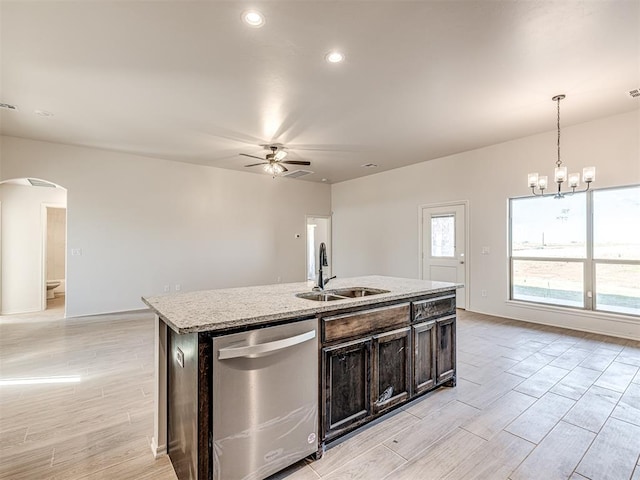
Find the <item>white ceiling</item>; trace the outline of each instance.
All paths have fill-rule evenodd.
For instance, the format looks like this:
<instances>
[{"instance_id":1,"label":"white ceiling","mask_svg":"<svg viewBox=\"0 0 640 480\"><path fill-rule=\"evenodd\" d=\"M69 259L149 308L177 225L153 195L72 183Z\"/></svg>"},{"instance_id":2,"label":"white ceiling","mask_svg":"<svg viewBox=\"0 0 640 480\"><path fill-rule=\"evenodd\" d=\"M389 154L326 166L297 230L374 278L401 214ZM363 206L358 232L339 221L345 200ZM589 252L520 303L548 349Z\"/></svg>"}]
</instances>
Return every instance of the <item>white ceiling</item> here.
<instances>
[{"instance_id":1,"label":"white ceiling","mask_svg":"<svg viewBox=\"0 0 640 480\"><path fill-rule=\"evenodd\" d=\"M237 153L265 155L262 143L282 143L290 150L289 160L311 160L314 173L304 180L337 182L512 139L555 129L555 93L568 95L561 105L563 126L640 108L640 98L632 98L628 92L640 86L640 1L534 1L309 1L86 1L1 1L1 102L17 105L18 111L1 111L2 134L132 153L178 161L261 173L260 167L244 168L251 160ZM267 23L259 29L241 23L242 10L252 7L262 11ZM325 54L334 48L345 52L345 63L333 65L324 61ZM50 119L33 114L38 109L55 113ZM361 168L364 163L378 163L378 168Z\"/></svg>"}]
</instances>

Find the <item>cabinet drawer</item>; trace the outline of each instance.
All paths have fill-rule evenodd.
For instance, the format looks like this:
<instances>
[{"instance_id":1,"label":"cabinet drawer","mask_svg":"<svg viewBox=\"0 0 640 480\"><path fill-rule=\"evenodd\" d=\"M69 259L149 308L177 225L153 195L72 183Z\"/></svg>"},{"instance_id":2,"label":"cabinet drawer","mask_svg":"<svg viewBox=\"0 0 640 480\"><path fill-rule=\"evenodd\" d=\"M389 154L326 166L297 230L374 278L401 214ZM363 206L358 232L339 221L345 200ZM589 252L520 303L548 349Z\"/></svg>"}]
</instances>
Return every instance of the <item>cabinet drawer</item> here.
<instances>
[{"instance_id":1,"label":"cabinet drawer","mask_svg":"<svg viewBox=\"0 0 640 480\"><path fill-rule=\"evenodd\" d=\"M364 336L382 330L389 330L395 327L404 326L410 324L410 303L396 305L323 318L322 327L323 342L332 342L338 340L347 338Z\"/></svg>"},{"instance_id":2,"label":"cabinet drawer","mask_svg":"<svg viewBox=\"0 0 640 480\"><path fill-rule=\"evenodd\" d=\"M455 293L454 293L421 301L413 302L413 321L416 322L442 316L444 315L455 314L456 301L456 297Z\"/></svg>"}]
</instances>

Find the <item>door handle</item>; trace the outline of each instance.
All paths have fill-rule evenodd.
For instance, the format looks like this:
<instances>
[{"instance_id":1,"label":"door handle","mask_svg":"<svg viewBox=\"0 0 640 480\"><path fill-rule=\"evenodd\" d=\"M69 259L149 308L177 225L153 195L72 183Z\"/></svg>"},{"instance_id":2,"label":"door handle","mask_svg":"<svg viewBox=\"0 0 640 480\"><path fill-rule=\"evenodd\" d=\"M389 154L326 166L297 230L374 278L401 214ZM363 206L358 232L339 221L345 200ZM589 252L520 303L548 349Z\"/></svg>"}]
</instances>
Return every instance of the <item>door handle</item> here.
<instances>
[{"instance_id":1,"label":"door handle","mask_svg":"<svg viewBox=\"0 0 640 480\"><path fill-rule=\"evenodd\" d=\"M261 344L237 347L229 347L220 349L218 353L218 360L237 358L254 358L288 348L315 338L316 334L315 330L310 331L296 336Z\"/></svg>"}]
</instances>

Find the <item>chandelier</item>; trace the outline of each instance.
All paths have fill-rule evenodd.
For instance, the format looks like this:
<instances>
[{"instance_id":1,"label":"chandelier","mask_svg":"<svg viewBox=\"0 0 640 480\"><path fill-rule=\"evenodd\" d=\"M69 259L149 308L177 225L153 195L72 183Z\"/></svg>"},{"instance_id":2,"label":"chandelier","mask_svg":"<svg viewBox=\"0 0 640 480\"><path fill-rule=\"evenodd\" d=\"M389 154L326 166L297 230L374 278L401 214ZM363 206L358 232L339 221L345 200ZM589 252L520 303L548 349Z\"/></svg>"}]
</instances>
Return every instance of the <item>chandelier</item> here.
<instances>
[{"instance_id":1,"label":"chandelier","mask_svg":"<svg viewBox=\"0 0 640 480\"><path fill-rule=\"evenodd\" d=\"M571 173L567 175L567 167L562 165L560 154L560 100L564 99L566 96L562 94L553 97L552 100L557 102L557 158L554 179L557 184L557 191L553 198L563 198L562 185L565 181L568 181L568 186L572 189L571 194L575 193L580 184L580 173ZM528 173L528 182L533 194L537 196L545 196L544 190L548 187L548 176L541 176L537 173ZM592 166L583 168L582 180L586 183L586 188L578 191L585 191L589 190L590 185L595 179L595 167ZM537 187L540 193L535 192Z\"/></svg>"}]
</instances>

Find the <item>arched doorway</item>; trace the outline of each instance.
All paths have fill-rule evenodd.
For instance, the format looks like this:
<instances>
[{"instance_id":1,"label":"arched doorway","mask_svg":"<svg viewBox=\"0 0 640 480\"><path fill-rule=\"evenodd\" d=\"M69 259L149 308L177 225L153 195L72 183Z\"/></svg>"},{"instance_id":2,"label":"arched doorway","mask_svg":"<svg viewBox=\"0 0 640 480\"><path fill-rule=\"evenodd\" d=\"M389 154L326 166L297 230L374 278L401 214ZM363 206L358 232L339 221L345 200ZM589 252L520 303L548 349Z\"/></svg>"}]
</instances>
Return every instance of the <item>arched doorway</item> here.
<instances>
[{"instance_id":1,"label":"arched doorway","mask_svg":"<svg viewBox=\"0 0 640 480\"><path fill-rule=\"evenodd\" d=\"M58 308L64 312L66 305L66 217L67 195L66 189L52 182L36 178L21 178L0 182L0 311L2 315L35 312L45 310L49 307Z\"/></svg>"}]
</instances>

